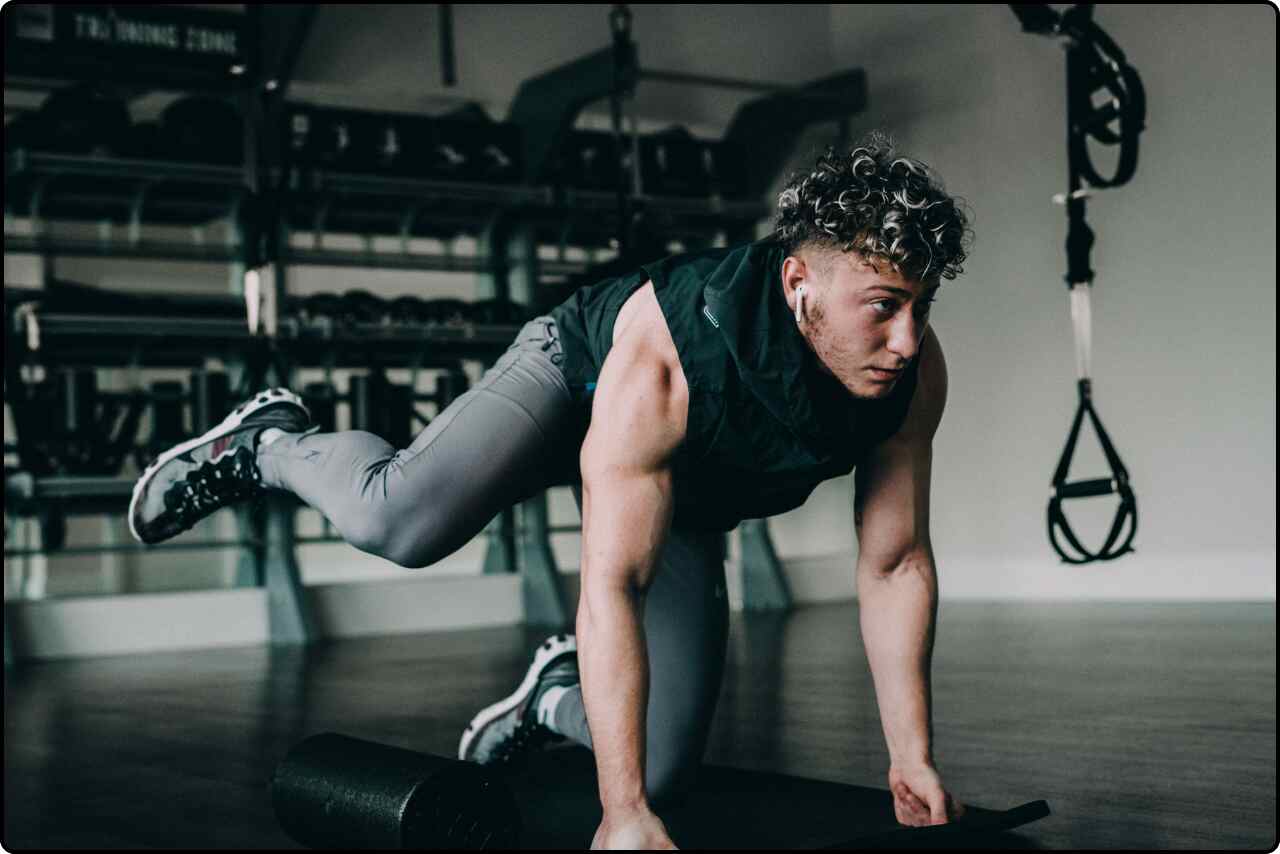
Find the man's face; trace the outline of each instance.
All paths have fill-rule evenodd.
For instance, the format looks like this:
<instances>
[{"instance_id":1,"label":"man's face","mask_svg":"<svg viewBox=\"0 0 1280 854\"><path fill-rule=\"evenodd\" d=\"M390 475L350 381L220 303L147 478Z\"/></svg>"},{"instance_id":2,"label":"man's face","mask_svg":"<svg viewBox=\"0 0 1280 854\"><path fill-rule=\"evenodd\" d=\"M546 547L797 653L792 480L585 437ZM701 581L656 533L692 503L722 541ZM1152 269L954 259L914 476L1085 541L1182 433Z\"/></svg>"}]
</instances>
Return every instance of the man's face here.
<instances>
[{"instance_id":1,"label":"man's face","mask_svg":"<svg viewBox=\"0 0 1280 854\"><path fill-rule=\"evenodd\" d=\"M927 284L906 280L885 261L877 258L873 266L854 253L829 253L803 265L800 281L805 285L804 318L799 327L826 372L832 375L856 398L872 400L888 396L899 381L902 370L917 353L927 328L929 307L939 287L937 281Z\"/></svg>"}]
</instances>

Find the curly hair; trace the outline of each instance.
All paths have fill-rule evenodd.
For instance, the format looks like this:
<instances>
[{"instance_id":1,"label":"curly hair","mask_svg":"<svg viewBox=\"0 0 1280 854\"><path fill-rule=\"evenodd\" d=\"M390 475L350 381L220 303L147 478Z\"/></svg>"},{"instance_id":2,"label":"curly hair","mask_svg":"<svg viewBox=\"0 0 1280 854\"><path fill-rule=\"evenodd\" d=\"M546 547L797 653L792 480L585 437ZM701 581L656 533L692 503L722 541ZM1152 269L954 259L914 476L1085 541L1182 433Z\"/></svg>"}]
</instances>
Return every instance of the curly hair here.
<instances>
[{"instance_id":1,"label":"curly hair","mask_svg":"<svg viewBox=\"0 0 1280 854\"><path fill-rule=\"evenodd\" d=\"M882 132L872 131L847 154L837 154L835 147L828 147L811 171L794 173L779 196L774 235L789 255L806 244L856 253L874 265L877 258L885 259L902 277L919 282L938 277L953 279L962 272L970 237L969 218L953 198L947 195L938 177L921 161L895 156L893 140Z\"/></svg>"}]
</instances>

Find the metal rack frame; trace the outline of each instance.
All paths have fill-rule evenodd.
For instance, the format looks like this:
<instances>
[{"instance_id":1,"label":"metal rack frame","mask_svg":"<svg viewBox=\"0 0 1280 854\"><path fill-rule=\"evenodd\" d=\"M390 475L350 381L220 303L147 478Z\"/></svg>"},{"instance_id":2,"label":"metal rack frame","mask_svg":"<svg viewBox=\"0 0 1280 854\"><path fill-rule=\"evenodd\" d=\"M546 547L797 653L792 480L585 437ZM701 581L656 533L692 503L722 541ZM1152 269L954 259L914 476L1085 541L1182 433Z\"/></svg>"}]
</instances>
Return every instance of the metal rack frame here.
<instances>
[{"instance_id":1,"label":"metal rack frame","mask_svg":"<svg viewBox=\"0 0 1280 854\"><path fill-rule=\"evenodd\" d=\"M314 8L250 7L249 16L259 54L251 64L239 94L245 106L246 160L242 168L15 151L6 157L6 217L13 197L26 196L18 214L36 222L33 236L5 236L6 250L55 257L137 258L228 263L233 289L251 268L265 271L277 306L286 304L288 267L296 264L478 273L481 296L536 302L542 275L571 276L587 272L587 263L538 258L538 228L562 222L570 210L621 230L626 213L639 207L659 213L664 225L691 230L722 229L731 240L751 239L753 226L771 210L761 202L647 196L637 182L615 193L536 184L505 186L317 172L287 176L270 144L294 64L314 16ZM787 130L775 144L756 148L758 173L772 173L805 124L858 111L865 105L865 77L859 69L796 88L639 69L629 32L616 29L614 46L571 62L523 84L511 111L514 118L529 113L541 93L555 92L558 106L527 140L531 164L541 171L584 105L607 96L616 102L640 80L746 89L766 93L740 109L730 128L730 137L755 137L762 127ZM251 334L240 321L199 318L155 320L64 314L38 317L44 344L97 365L137 363L113 358L103 339L180 336L198 350L215 344L268 347L278 357L317 334L285 317L267 339ZM240 513L240 538L211 545L246 548L241 577L267 588L273 643L302 643L315 637L315 620L309 612L294 558L294 501L272 499L260 524ZM519 526L511 509L491 523L484 572L522 571L527 619L534 624L567 625L570 615L550 546L550 533L580 529L549 526L545 494L521 504ZM6 507L28 515L47 500L88 513L126 505L132 481L108 478L6 478ZM407 328L369 327L353 331L391 354L420 353L425 345L442 357L480 359L511 340L511 327ZM76 202L94 204L104 191L94 181L116 182L106 196L127 214L116 218L128 230L125 240L79 240L51 237L42 226L49 201L80 181L86 188ZM740 525L745 606L756 609L787 608L792 600L763 519ZM475 256L413 252L408 248L424 204L439 201L465 204L464 225L479 237L484 251ZM397 200L398 229L365 236L365 250L324 248L325 220L334 206L357 204L362 199ZM228 239L209 245L142 240L141 225L164 213L189 226L226 218ZM313 247L295 247L285 211L297 203L313 208ZM373 251L373 239L399 238L401 252ZM202 190L189 198L165 194L172 187ZM287 385L293 366L275 380ZM89 332L98 344L82 343Z\"/></svg>"}]
</instances>

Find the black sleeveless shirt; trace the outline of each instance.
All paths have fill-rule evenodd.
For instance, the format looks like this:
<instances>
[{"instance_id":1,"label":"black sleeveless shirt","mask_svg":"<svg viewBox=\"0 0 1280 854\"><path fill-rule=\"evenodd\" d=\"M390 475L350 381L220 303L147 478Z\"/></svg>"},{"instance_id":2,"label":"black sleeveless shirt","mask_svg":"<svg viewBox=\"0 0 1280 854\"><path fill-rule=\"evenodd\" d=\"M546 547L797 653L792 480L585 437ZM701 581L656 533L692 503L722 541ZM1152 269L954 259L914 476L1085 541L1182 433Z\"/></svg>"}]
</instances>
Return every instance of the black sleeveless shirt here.
<instances>
[{"instance_id":1,"label":"black sleeveless shirt","mask_svg":"<svg viewBox=\"0 0 1280 854\"><path fill-rule=\"evenodd\" d=\"M633 273L581 289L550 313L558 326L565 358L562 368L576 398L589 408L598 375L611 344L616 317L624 301L651 279L689 387L688 435L673 459L675 499L674 525L679 528L729 531L744 519L769 517L800 506L820 482L850 473L874 445L897 432L905 419L916 384L918 359L912 360L888 397L875 401L856 400L836 379L823 372L796 325L781 288L782 248L770 238L743 246L675 256L644 265Z\"/></svg>"}]
</instances>

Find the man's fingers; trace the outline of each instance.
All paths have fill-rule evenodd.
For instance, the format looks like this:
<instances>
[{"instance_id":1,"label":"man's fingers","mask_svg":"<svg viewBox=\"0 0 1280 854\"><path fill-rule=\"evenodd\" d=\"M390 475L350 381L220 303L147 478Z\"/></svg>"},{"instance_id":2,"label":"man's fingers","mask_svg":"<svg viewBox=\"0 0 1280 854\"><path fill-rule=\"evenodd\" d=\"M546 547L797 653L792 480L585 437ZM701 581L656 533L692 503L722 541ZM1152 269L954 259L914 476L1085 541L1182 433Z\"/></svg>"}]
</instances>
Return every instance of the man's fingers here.
<instances>
[{"instance_id":1,"label":"man's fingers","mask_svg":"<svg viewBox=\"0 0 1280 854\"><path fill-rule=\"evenodd\" d=\"M894 793L895 797L908 808L915 811L927 811L925 805L905 784L901 784Z\"/></svg>"},{"instance_id":2,"label":"man's fingers","mask_svg":"<svg viewBox=\"0 0 1280 854\"><path fill-rule=\"evenodd\" d=\"M918 797L906 783L899 783L894 790L894 795L899 798L905 801L910 801L920 807L924 807L924 802Z\"/></svg>"},{"instance_id":3,"label":"man's fingers","mask_svg":"<svg viewBox=\"0 0 1280 854\"><path fill-rule=\"evenodd\" d=\"M964 815L965 807L933 778L916 781L920 787L914 790L908 782L900 778L889 784L894 801L895 815L900 823L910 826L943 825Z\"/></svg>"},{"instance_id":4,"label":"man's fingers","mask_svg":"<svg viewBox=\"0 0 1280 854\"><path fill-rule=\"evenodd\" d=\"M900 823L912 826L921 826L929 823L930 812L926 804L921 800L903 784L894 792L896 817Z\"/></svg>"},{"instance_id":5,"label":"man's fingers","mask_svg":"<svg viewBox=\"0 0 1280 854\"><path fill-rule=\"evenodd\" d=\"M947 823L947 814L945 794L940 790L936 790L929 793L929 799L928 808L930 823L936 825Z\"/></svg>"},{"instance_id":6,"label":"man's fingers","mask_svg":"<svg viewBox=\"0 0 1280 854\"><path fill-rule=\"evenodd\" d=\"M912 827L924 826L928 824L928 815L927 811L912 810L903 801L895 800L895 817L900 824Z\"/></svg>"},{"instance_id":7,"label":"man's fingers","mask_svg":"<svg viewBox=\"0 0 1280 854\"><path fill-rule=\"evenodd\" d=\"M947 794L943 789L931 787L925 792L925 798L918 797L906 784L902 784L897 795L901 797L904 803L917 820L912 824L925 825L938 825L947 823Z\"/></svg>"}]
</instances>

